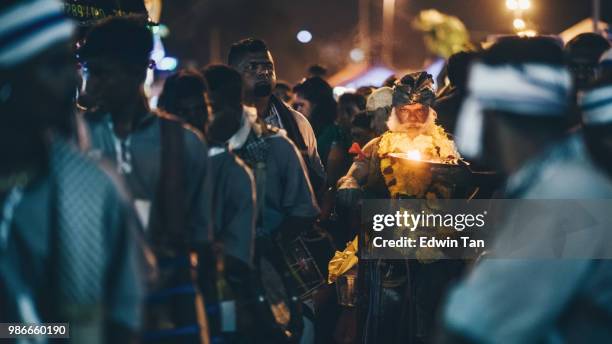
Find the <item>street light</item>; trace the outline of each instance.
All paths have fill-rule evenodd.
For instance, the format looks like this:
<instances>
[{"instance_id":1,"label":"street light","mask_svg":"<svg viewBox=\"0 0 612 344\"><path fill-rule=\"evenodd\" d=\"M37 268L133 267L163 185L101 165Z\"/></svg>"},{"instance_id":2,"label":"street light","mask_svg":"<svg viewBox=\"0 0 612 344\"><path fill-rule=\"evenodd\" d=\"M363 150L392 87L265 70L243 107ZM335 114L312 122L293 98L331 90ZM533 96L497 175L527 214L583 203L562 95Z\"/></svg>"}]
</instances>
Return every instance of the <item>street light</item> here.
<instances>
[{"instance_id":1,"label":"street light","mask_svg":"<svg viewBox=\"0 0 612 344\"><path fill-rule=\"evenodd\" d=\"M522 10L526 10L530 8L531 7L531 3L530 0L518 0L518 8Z\"/></svg>"},{"instance_id":2,"label":"street light","mask_svg":"<svg viewBox=\"0 0 612 344\"><path fill-rule=\"evenodd\" d=\"M365 58L365 51L364 53L363 49L358 48L355 48L350 51L349 55L352 61L357 62L357 63L363 61Z\"/></svg>"},{"instance_id":3,"label":"street light","mask_svg":"<svg viewBox=\"0 0 612 344\"><path fill-rule=\"evenodd\" d=\"M524 15L524 12L531 8L531 0L506 0L505 2L506 6L509 10L513 11L514 16L513 23L513 27L517 34L524 34L525 31L529 31L530 34L535 31L531 30L527 30L527 22L523 19Z\"/></svg>"},{"instance_id":4,"label":"street light","mask_svg":"<svg viewBox=\"0 0 612 344\"><path fill-rule=\"evenodd\" d=\"M530 0L506 0L506 7L511 10L513 11L522 10L526 10L530 8L531 4Z\"/></svg>"},{"instance_id":5,"label":"street light","mask_svg":"<svg viewBox=\"0 0 612 344\"><path fill-rule=\"evenodd\" d=\"M523 30L526 28L526 24L524 20L520 18L515 18L513 21L513 25L516 30L521 31L519 30Z\"/></svg>"},{"instance_id":6,"label":"street light","mask_svg":"<svg viewBox=\"0 0 612 344\"><path fill-rule=\"evenodd\" d=\"M302 30L298 32L296 37L298 41L305 44L306 43L310 42L312 39L312 35L309 31L305 30Z\"/></svg>"}]
</instances>

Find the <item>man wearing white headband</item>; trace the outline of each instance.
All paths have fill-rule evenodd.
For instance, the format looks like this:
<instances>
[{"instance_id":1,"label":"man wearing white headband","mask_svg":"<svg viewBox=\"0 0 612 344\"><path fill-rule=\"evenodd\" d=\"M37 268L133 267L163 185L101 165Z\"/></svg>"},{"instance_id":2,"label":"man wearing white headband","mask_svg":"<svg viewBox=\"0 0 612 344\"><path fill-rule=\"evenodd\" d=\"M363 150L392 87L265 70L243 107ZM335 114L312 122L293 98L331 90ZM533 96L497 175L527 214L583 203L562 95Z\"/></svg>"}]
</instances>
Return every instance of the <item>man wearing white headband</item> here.
<instances>
[{"instance_id":1,"label":"man wearing white headband","mask_svg":"<svg viewBox=\"0 0 612 344\"><path fill-rule=\"evenodd\" d=\"M599 301L600 291L608 288L607 282L612 276L612 268L593 259L609 243L604 233L609 230L609 224L597 222L587 229L588 235L567 239L566 235L577 228L565 222L574 215L545 211L531 214L521 226L515 226L516 213L513 208L496 228L496 237L490 245L492 258L482 260L465 280L450 293L443 315L443 323L448 335L443 342L496 343L524 343L541 342L596 343L609 340L611 335L608 319L612 313L612 303ZM552 207L556 200L612 198L612 183L589 159L583 140L579 134L565 135L572 87L571 77L563 65L562 49L556 43L546 38L510 38L498 42L485 52L481 62L472 66L468 82L469 96L461 112L457 142L462 153L480 159L508 177L501 198L547 200ZM581 259L562 259L577 251L581 252ZM544 252L554 252L553 258L537 259ZM564 240L562 245L554 245Z\"/></svg>"},{"instance_id":2,"label":"man wearing white headband","mask_svg":"<svg viewBox=\"0 0 612 344\"><path fill-rule=\"evenodd\" d=\"M113 342L129 343L140 328L143 293L142 246L138 238L139 229L123 192L119 189L113 176L80 155L70 139L73 134L73 97L76 86L76 74L70 45L74 24L65 17L62 3L53 0L19 1L8 0L0 5L0 285L0 322L30 324L68 322L72 342L92 343Z\"/></svg>"}]
</instances>

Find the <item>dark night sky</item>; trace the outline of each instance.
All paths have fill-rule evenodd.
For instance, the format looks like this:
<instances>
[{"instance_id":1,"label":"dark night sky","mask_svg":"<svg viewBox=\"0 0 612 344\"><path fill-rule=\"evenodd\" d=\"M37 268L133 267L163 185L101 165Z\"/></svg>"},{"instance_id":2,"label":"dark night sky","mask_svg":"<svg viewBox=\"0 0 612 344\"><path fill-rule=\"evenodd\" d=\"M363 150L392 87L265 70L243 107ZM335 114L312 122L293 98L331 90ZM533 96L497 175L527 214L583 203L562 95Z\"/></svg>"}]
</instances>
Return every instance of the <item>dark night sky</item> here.
<instances>
[{"instance_id":1,"label":"dark night sky","mask_svg":"<svg viewBox=\"0 0 612 344\"><path fill-rule=\"evenodd\" d=\"M331 72L340 69L348 60L348 52L355 46L358 20L357 0L165 0L161 20L170 28L170 35L165 41L168 53L178 57L183 61L191 60L201 66L210 62L210 40L212 28L217 28L218 32L221 62L225 62L227 51L232 42L248 36L256 36L266 40L271 49L276 61L279 78L294 82L303 76L308 65L318 63L328 66ZM396 0L396 9L394 43L394 60L396 68L419 68L426 57L421 36L411 28L411 20L422 9L434 8L446 13L458 16L472 33L472 38L478 39L490 33L510 33L512 13L506 9L504 0ZM531 0L532 6L528 13L528 17L541 33L557 33L590 15L591 0ZM372 38L377 38L381 27L382 7L383 0L370 0ZM313 33L313 40L308 44L300 44L295 37L299 29L307 29ZM612 1L602 0L602 18L608 22L612 21Z\"/></svg>"}]
</instances>

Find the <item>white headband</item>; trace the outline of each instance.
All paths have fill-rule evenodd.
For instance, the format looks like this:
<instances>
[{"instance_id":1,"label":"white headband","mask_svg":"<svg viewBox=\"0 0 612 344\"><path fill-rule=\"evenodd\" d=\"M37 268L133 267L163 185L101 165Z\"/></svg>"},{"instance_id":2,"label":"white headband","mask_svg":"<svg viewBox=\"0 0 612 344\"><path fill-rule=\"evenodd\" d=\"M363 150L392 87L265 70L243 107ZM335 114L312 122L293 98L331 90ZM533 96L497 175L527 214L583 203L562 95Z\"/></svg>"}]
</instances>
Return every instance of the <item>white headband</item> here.
<instances>
[{"instance_id":1,"label":"white headband","mask_svg":"<svg viewBox=\"0 0 612 344\"><path fill-rule=\"evenodd\" d=\"M580 93L578 99L579 105L582 111L583 121L586 125L593 125L612 124L612 85L602 87Z\"/></svg>"},{"instance_id":2,"label":"white headband","mask_svg":"<svg viewBox=\"0 0 612 344\"><path fill-rule=\"evenodd\" d=\"M483 130L483 110L489 110L502 111L519 115L530 116L563 117L568 109L572 83L571 75L565 68L539 64L531 64L490 66L480 63L475 63L470 70L468 85L468 95L463 104L458 119L456 130L456 144L461 154L465 157L474 159L480 157L482 148Z\"/></svg>"},{"instance_id":3,"label":"white headband","mask_svg":"<svg viewBox=\"0 0 612 344\"><path fill-rule=\"evenodd\" d=\"M73 22L67 18L63 11L64 7L58 0L36 0L27 2L12 7L0 14L0 67L8 67L13 66L39 53L53 44L70 39L75 26Z\"/></svg>"}]
</instances>

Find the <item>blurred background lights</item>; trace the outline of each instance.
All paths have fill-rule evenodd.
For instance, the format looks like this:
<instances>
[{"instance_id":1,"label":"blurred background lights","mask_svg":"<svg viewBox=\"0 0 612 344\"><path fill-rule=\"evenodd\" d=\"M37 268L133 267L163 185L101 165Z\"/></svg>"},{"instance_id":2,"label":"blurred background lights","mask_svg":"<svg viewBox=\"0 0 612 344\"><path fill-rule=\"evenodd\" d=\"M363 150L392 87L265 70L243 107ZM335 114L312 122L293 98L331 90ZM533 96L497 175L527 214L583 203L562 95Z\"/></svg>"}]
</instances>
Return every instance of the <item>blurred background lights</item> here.
<instances>
[{"instance_id":1,"label":"blurred background lights","mask_svg":"<svg viewBox=\"0 0 612 344\"><path fill-rule=\"evenodd\" d=\"M522 30L526 28L526 24L524 20L520 18L517 18L513 20L513 25L516 30Z\"/></svg>"},{"instance_id":2,"label":"blurred background lights","mask_svg":"<svg viewBox=\"0 0 612 344\"><path fill-rule=\"evenodd\" d=\"M352 61L356 62L360 62L364 60L365 56L365 54L363 50L359 48L355 48L350 51L349 55Z\"/></svg>"},{"instance_id":3,"label":"blurred background lights","mask_svg":"<svg viewBox=\"0 0 612 344\"><path fill-rule=\"evenodd\" d=\"M177 58L166 56L157 64L157 69L164 71L172 71L176 69L178 64Z\"/></svg>"},{"instance_id":4,"label":"blurred background lights","mask_svg":"<svg viewBox=\"0 0 612 344\"><path fill-rule=\"evenodd\" d=\"M305 30L302 30L297 33L297 40L302 43L307 43L311 41L312 39L312 35L309 31Z\"/></svg>"},{"instance_id":5,"label":"blurred background lights","mask_svg":"<svg viewBox=\"0 0 612 344\"><path fill-rule=\"evenodd\" d=\"M506 7L511 10L515 11L518 10L526 10L530 8L531 4L530 0L506 0Z\"/></svg>"}]
</instances>

